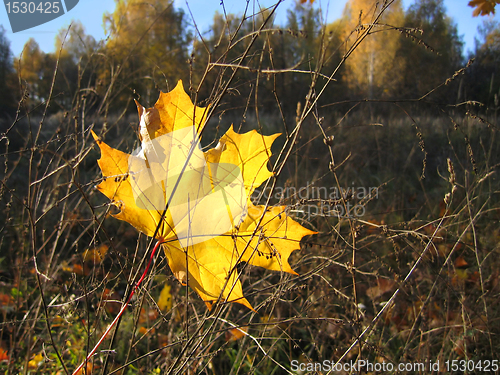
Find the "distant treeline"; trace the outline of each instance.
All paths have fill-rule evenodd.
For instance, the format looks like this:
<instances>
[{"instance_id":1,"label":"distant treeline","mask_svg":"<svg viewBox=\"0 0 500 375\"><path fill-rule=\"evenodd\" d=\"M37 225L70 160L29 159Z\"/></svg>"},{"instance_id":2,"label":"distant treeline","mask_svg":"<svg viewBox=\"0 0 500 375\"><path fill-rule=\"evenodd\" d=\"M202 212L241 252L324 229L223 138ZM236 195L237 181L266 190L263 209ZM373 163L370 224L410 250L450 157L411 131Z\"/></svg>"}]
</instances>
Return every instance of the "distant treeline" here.
<instances>
[{"instance_id":1,"label":"distant treeline","mask_svg":"<svg viewBox=\"0 0 500 375\"><path fill-rule=\"evenodd\" d=\"M360 101L375 101L385 103L423 101L444 105L475 101L483 103L483 110L497 108L499 88L500 26L493 22L485 22L472 56L464 56L463 44L453 20L447 16L442 0L416 0L405 13L400 0L394 0L379 18L381 8L387 3L374 0L349 0L341 18L325 26L317 6L298 1L289 9L286 25L276 25L271 8L252 14L215 14L210 31L201 35L188 15L173 6L173 1L155 0L116 0L115 12L104 15L104 25L109 36L105 41L98 42L86 33L82 23L74 22L69 30L62 29L56 38L54 53L44 53L32 38L27 42L21 55L13 57L3 27L0 32L0 110L4 117L13 117L19 106L30 111L43 111L50 96L49 113L66 112L106 114L134 110L133 98L150 107L157 100L159 90L166 91L174 87L178 79L183 79L185 87L201 105L205 105L222 93L219 110L259 108L263 112L280 111L285 116L294 116L298 103L304 101L314 77L318 77L315 88L317 93L329 82L317 105L341 111L349 110ZM371 25L370 33L351 54L349 49ZM383 111L390 107L381 103L372 111ZM222 92L228 80L230 85ZM475 62L467 64L473 56Z\"/></svg>"}]
</instances>

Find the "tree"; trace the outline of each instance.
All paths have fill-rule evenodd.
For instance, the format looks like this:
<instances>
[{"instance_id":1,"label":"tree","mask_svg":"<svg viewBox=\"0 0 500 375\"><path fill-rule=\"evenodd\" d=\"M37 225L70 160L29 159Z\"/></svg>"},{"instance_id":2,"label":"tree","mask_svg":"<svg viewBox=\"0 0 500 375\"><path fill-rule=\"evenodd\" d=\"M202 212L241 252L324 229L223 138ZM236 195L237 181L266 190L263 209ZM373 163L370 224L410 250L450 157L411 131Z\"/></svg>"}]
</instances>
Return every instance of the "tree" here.
<instances>
[{"instance_id":1,"label":"tree","mask_svg":"<svg viewBox=\"0 0 500 375\"><path fill-rule=\"evenodd\" d=\"M37 103L43 100L44 95L43 90L44 66L45 58L45 54L41 51L37 42L31 37L25 44L17 65L16 66L17 72L24 90L27 90L33 102Z\"/></svg>"},{"instance_id":2,"label":"tree","mask_svg":"<svg viewBox=\"0 0 500 375\"><path fill-rule=\"evenodd\" d=\"M62 28L56 37L55 42L55 54L51 56L54 59L59 58L59 66L55 84L55 93L65 93L57 99L58 103L65 109L72 109L75 96L79 91L81 87L89 88L95 85L96 71L96 59L94 55L98 47L96 41L91 35L86 35L84 27L80 21L76 21L68 28Z\"/></svg>"},{"instance_id":3,"label":"tree","mask_svg":"<svg viewBox=\"0 0 500 375\"><path fill-rule=\"evenodd\" d=\"M34 39L30 38L26 43L16 65L17 73L20 79L22 90L29 94L29 102L33 107L46 102L52 89L52 98L51 103L56 103L60 104L64 103L65 99L64 90L61 88L62 78L57 79L52 88L53 79L57 63L56 55L51 53L45 53L41 51L38 44ZM52 105L49 110L52 112L59 110L60 105ZM61 100L61 103L57 102L57 98Z\"/></svg>"},{"instance_id":4,"label":"tree","mask_svg":"<svg viewBox=\"0 0 500 375\"><path fill-rule=\"evenodd\" d=\"M466 86L465 99L479 101L486 105L486 109L492 109L497 110L499 101L500 91L500 25L497 21L491 20L489 21L484 21L483 26L479 28L480 40L476 40L476 45L473 57L476 59L466 73Z\"/></svg>"},{"instance_id":5,"label":"tree","mask_svg":"<svg viewBox=\"0 0 500 375\"><path fill-rule=\"evenodd\" d=\"M280 32L274 25L274 18L268 9L262 9L253 15L215 14L210 34L200 40L195 41L193 50L194 62L194 81L196 88L202 82L200 93L202 98L210 97L214 98L222 93L221 89L227 84L228 80L232 77L231 85L226 92L223 102L228 107L247 112L248 107L258 107L265 110L271 107L276 108L276 97L273 93L275 74L262 74L261 71L280 69L284 68L280 56L281 49L278 41ZM241 106L245 101L249 105Z\"/></svg>"},{"instance_id":6,"label":"tree","mask_svg":"<svg viewBox=\"0 0 500 375\"><path fill-rule=\"evenodd\" d=\"M2 25L0 27L0 115L4 115L13 112L15 107L14 90L14 79L12 59L12 54L10 48L10 43L5 35L6 32Z\"/></svg>"},{"instance_id":7,"label":"tree","mask_svg":"<svg viewBox=\"0 0 500 375\"><path fill-rule=\"evenodd\" d=\"M106 46L106 53L113 68L114 74L120 74L119 91L129 88L124 94L129 96L134 91L143 96L142 101L151 103L156 100L158 88L166 91L180 79L187 77L186 63L189 55L188 51L191 35L187 27L183 11L174 9L172 0L165 1L159 0L116 0L116 10L111 14L107 13L104 17L104 23L109 36ZM107 77L108 83L112 82L112 77Z\"/></svg>"},{"instance_id":8,"label":"tree","mask_svg":"<svg viewBox=\"0 0 500 375\"><path fill-rule=\"evenodd\" d=\"M302 1L296 0L293 8L287 10L287 21L286 28L287 32L283 34L279 40L279 49L274 49L282 53L274 56L274 60L280 62L280 69L288 69L293 68L302 72L300 73L291 72L283 75L278 81L280 84L280 94L283 104L288 113L295 113L298 101L303 104L312 82L312 75L305 72L323 71L326 49L326 44L322 37L323 33L320 10Z\"/></svg>"},{"instance_id":9,"label":"tree","mask_svg":"<svg viewBox=\"0 0 500 375\"><path fill-rule=\"evenodd\" d=\"M353 95L359 97L367 97L371 99L378 97L390 96L394 94L397 82L402 79L404 67L400 59L395 58L400 45L400 34L394 31L394 26L401 27L404 21L404 14L400 0L395 0L387 9L385 3L374 0L352 0L347 3L343 16L343 36L347 40L346 51L356 42L357 38L372 27L367 37L347 59L345 76L347 85Z\"/></svg>"},{"instance_id":10,"label":"tree","mask_svg":"<svg viewBox=\"0 0 500 375\"><path fill-rule=\"evenodd\" d=\"M229 77L233 77L232 84L223 102L227 107L246 110L250 107L255 107L261 111L275 111L279 108L286 117L295 118L297 102L304 103L316 70L329 76L337 66L340 59L338 51L339 35L336 27L331 28L323 27L319 10L297 0L292 8L288 10L288 19L285 26L276 25L269 9L262 9L254 14L235 15L231 14L216 14L208 34L203 35L201 40L195 40L193 52L194 59L193 82L196 88L203 79L199 97L204 98L216 96L218 89L224 85ZM337 90L333 90L322 96L330 102L334 96L339 95ZM318 85L327 82L320 77ZM251 49L243 56L251 42ZM242 99L249 104L242 107ZM241 68L235 72L236 66L241 64Z\"/></svg>"},{"instance_id":11,"label":"tree","mask_svg":"<svg viewBox=\"0 0 500 375\"><path fill-rule=\"evenodd\" d=\"M406 15L405 25L410 28L414 28L423 31L410 34L403 44L401 51L401 57L405 59L408 73L405 78L402 94L407 97L420 97L443 83L455 73L461 66L463 62L462 51L463 43L459 38L456 25L451 18L446 15L446 10L443 4L443 0L416 0L414 4L410 7ZM433 98L449 102L451 98L456 98L447 88L440 90L433 94Z\"/></svg>"},{"instance_id":12,"label":"tree","mask_svg":"<svg viewBox=\"0 0 500 375\"><path fill-rule=\"evenodd\" d=\"M193 46L193 81L196 88L202 83L199 93L200 98L206 98L216 96L224 77L225 69L213 64L238 64L239 60L244 52L246 40L241 38L245 35L241 23L241 17L230 13L225 15L215 12L209 33L201 39L195 39ZM243 72L238 72L238 79L242 79ZM242 94L241 90L237 91Z\"/></svg>"},{"instance_id":13,"label":"tree","mask_svg":"<svg viewBox=\"0 0 500 375\"><path fill-rule=\"evenodd\" d=\"M319 42L318 37L321 30L321 24L320 11L297 0L293 9L288 9L287 14L287 22L286 26L289 31L288 46L289 50L286 57L289 63L295 64L302 63L302 68L313 68L315 63L317 63L317 59L319 52L318 48Z\"/></svg>"},{"instance_id":14,"label":"tree","mask_svg":"<svg viewBox=\"0 0 500 375\"><path fill-rule=\"evenodd\" d=\"M85 28L81 22L82 21L73 21L69 28L62 28L58 33L55 39L55 48L56 54L63 46L61 57L69 56L75 64L78 64L80 60L86 61L95 50L98 47L94 37L85 33Z\"/></svg>"}]
</instances>

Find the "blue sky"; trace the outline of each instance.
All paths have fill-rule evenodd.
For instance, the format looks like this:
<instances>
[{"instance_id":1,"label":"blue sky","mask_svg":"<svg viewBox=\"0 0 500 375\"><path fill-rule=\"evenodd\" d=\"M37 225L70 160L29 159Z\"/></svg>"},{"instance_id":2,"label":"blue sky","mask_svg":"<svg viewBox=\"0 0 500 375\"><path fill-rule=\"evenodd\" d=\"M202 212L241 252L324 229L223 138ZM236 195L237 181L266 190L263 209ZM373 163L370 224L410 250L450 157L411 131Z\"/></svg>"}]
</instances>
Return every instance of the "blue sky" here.
<instances>
[{"instance_id":1,"label":"blue sky","mask_svg":"<svg viewBox=\"0 0 500 375\"><path fill-rule=\"evenodd\" d=\"M44 52L53 52L55 36L61 28L67 28L72 20L80 20L85 27L87 33L92 35L98 40L105 38L102 22L103 14L114 10L116 0L80 0L74 9L68 13L47 23L28 30L16 33L12 33L5 8L0 9L0 22L7 31L7 37L11 42L11 49L16 57L20 54L25 43L30 37L34 37ZM465 50L474 48L474 38L477 34L477 26L482 24L485 17L472 18L472 8L467 6L468 0L445 0L445 5L450 16L454 19L458 26L459 35L463 35L466 46ZM196 22L201 31L208 31L215 11L222 12L221 0L174 0L175 8L184 8L189 18L188 5ZM321 6L328 23L340 17L347 0L315 0L315 6ZM246 0L225 0L224 4L228 13L242 13ZM278 7L277 19L279 24L284 24L286 17L286 9L293 4L293 0L286 0ZM272 6L277 0L263 0L259 2L250 0L251 6L259 4L263 6ZM405 10L414 0L403 0ZM496 20L500 18L495 15Z\"/></svg>"}]
</instances>

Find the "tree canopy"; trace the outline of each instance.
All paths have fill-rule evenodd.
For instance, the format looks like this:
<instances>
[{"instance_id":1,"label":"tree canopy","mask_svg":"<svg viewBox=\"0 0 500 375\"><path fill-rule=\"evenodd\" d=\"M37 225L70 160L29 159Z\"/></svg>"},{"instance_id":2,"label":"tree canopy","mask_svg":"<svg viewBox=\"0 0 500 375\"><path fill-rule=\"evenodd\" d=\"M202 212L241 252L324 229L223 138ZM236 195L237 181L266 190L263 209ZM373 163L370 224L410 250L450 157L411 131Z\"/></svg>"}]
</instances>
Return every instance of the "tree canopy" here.
<instances>
[{"instance_id":1,"label":"tree canopy","mask_svg":"<svg viewBox=\"0 0 500 375\"><path fill-rule=\"evenodd\" d=\"M368 30L369 34L364 42L360 44L346 62L346 83L353 96L366 96L370 99L383 96L392 96L398 83L403 79L404 73L403 60L395 58L400 46L400 34L394 32L395 28L404 26L404 14L400 0L396 1L378 17L385 3L371 0L352 0L346 4L342 19L343 25L343 34L348 48L357 41L358 37Z\"/></svg>"},{"instance_id":2,"label":"tree canopy","mask_svg":"<svg viewBox=\"0 0 500 375\"><path fill-rule=\"evenodd\" d=\"M180 79L190 83L192 93L197 92L198 100L216 96L230 79L231 84L225 92L224 102L228 108L235 105L238 97L243 97L249 104L270 112L278 107L288 113L294 113L297 103L304 100L315 74L319 74L321 83L335 71L335 82L331 83L321 103L327 105L343 99L405 99L422 97L441 85L465 64L462 42L455 23L446 13L443 0L415 0L405 12L401 0L382 2L374 0L349 0L341 17L330 24L322 24L320 8L314 3L297 0L289 9L285 25L277 25L269 8L253 14L215 14L209 33L202 34L190 27L183 11L175 8L173 0L116 0L115 11L104 15L104 25L109 38L98 44L85 30L81 23L74 22L69 29L61 30L55 39L56 53L44 53L34 40L29 40L14 67L22 85L29 93L33 104L44 102L48 97L56 65L58 69L53 89L53 99L56 103L50 110L70 109L84 96L92 99L97 110L116 110L126 107L134 110L130 103L133 98L141 98L141 102L152 106L160 90L167 91ZM443 87L433 92L430 99L452 104L473 94L485 98L479 83L485 80L494 82L499 47L498 26L488 28L476 50L478 62L486 67L470 69L476 77L476 88L450 94L456 87ZM0 39L0 68L2 77L14 68L7 41L3 32ZM472 4L485 10L483 2ZM355 44L354 52L347 54Z\"/></svg>"},{"instance_id":3,"label":"tree canopy","mask_svg":"<svg viewBox=\"0 0 500 375\"><path fill-rule=\"evenodd\" d=\"M13 92L14 88L14 82L12 53L10 47L10 43L6 37L6 32L2 25L0 27L0 114L3 115L13 112L15 105Z\"/></svg>"}]
</instances>

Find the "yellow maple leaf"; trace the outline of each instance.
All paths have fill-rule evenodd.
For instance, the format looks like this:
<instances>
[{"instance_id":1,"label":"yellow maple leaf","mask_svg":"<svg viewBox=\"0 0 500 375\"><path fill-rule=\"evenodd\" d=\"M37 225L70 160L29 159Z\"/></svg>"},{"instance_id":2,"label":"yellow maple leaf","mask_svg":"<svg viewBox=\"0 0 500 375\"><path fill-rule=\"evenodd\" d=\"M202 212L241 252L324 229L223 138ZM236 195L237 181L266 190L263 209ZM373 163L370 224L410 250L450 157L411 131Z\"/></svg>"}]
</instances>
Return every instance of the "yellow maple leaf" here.
<instances>
[{"instance_id":1,"label":"yellow maple leaf","mask_svg":"<svg viewBox=\"0 0 500 375\"><path fill-rule=\"evenodd\" d=\"M244 296L235 266L242 261L271 270L295 273L287 262L291 252L299 248L302 237L316 233L303 227L286 215L285 207L254 206L250 200L251 193L273 174L267 168L272 143L280 135L264 136L254 130L243 134L235 133L231 126L216 147L203 153L199 143L200 134L205 124L207 109L194 106L180 83L169 93L160 93L160 97L153 108L146 109L137 103L140 120L139 136L141 140L141 147L130 154L111 148L92 133L102 151L98 163L103 174L103 181L96 187L121 210L114 217L128 222L145 234L160 240L172 272L181 283L187 283L209 305L220 298L229 302L238 302L252 309Z\"/></svg>"},{"instance_id":2,"label":"yellow maple leaf","mask_svg":"<svg viewBox=\"0 0 500 375\"><path fill-rule=\"evenodd\" d=\"M487 15L491 14L489 13L495 14L495 8L497 4L500 4L500 0L472 0L467 4L471 7L475 8L473 12L473 16L476 17L480 15L482 16Z\"/></svg>"}]
</instances>

